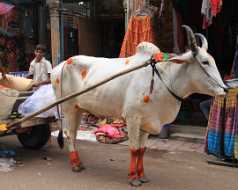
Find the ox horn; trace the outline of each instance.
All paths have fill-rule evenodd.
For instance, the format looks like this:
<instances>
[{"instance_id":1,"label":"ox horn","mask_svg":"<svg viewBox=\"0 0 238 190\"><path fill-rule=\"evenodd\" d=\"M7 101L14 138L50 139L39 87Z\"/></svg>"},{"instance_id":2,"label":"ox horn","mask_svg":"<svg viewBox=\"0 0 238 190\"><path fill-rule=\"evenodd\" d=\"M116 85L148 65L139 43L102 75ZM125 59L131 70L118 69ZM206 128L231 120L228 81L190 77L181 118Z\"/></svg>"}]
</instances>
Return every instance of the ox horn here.
<instances>
[{"instance_id":1,"label":"ox horn","mask_svg":"<svg viewBox=\"0 0 238 190\"><path fill-rule=\"evenodd\" d=\"M208 44L207 40L203 34L199 33L195 33L195 36L198 36L200 39L202 43L202 44L201 48L205 48L203 49L208 50Z\"/></svg>"},{"instance_id":2,"label":"ox horn","mask_svg":"<svg viewBox=\"0 0 238 190\"><path fill-rule=\"evenodd\" d=\"M182 25L183 28L185 28L187 35L188 42L191 49L193 53L197 54L198 49L196 39L194 34L192 30L189 26L185 25Z\"/></svg>"}]
</instances>

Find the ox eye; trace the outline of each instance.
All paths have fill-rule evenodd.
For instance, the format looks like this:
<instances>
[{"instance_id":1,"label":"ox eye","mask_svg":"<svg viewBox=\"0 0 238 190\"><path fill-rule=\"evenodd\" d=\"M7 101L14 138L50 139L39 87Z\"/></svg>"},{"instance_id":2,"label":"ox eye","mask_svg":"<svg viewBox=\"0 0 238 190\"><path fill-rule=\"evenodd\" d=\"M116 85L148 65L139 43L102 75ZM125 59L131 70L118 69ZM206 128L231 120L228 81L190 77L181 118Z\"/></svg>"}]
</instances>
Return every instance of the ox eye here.
<instances>
[{"instance_id":1,"label":"ox eye","mask_svg":"<svg viewBox=\"0 0 238 190\"><path fill-rule=\"evenodd\" d=\"M203 65L209 65L209 62L207 61L202 62Z\"/></svg>"}]
</instances>

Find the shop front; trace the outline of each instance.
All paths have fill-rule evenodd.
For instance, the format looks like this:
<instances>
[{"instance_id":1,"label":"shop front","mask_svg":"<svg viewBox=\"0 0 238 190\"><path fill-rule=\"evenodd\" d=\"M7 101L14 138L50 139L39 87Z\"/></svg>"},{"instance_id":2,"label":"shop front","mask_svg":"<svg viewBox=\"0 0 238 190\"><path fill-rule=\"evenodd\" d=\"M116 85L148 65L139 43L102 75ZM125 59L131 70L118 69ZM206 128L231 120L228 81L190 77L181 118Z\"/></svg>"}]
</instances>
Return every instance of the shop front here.
<instances>
[{"instance_id":1,"label":"shop front","mask_svg":"<svg viewBox=\"0 0 238 190\"><path fill-rule=\"evenodd\" d=\"M43 26L42 22L43 14L42 8L44 5L43 1L36 1L24 0L14 1L8 0L0 3L0 49L1 53L0 60L1 64L6 70L10 72L23 71L28 70L29 65L34 56L33 51L37 43L42 42L46 42L48 37L46 32L41 32L43 27L46 31L47 25L46 21ZM45 18L47 13L45 11Z\"/></svg>"}]
</instances>

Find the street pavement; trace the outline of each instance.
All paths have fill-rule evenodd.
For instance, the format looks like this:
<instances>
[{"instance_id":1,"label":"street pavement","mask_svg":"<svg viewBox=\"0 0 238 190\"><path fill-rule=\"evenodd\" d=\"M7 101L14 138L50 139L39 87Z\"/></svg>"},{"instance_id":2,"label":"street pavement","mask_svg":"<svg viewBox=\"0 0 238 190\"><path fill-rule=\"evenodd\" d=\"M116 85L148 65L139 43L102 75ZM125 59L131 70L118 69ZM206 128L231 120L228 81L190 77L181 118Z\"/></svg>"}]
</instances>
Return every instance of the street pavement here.
<instances>
[{"instance_id":1,"label":"street pavement","mask_svg":"<svg viewBox=\"0 0 238 190\"><path fill-rule=\"evenodd\" d=\"M160 140L154 137L148 141L149 148L145 155L145 165L147 176L150 178L151 182L138 188L130 187L127 182L127 176L129 161L129 156L127 142L120 144L102 144L95 142L81 141L77 141L77 143L81 158L87 170L77 173L72 172L69 166L68 155L66 148L62 150L59 149L54 137L51 143L41 150L35 151L23 149L14 135L10 137L1 137L0 142L1 148L14 149L17 155L16 159L20 161L15 168L11 171L6 172L0 171L0 189L7 190L124 190L128 189L153 190L238 190L238 168L225 167L223 166L209 165L206 161L209 157L203 153L203 144L172 140Z\"/></svg>"}]
</instances>

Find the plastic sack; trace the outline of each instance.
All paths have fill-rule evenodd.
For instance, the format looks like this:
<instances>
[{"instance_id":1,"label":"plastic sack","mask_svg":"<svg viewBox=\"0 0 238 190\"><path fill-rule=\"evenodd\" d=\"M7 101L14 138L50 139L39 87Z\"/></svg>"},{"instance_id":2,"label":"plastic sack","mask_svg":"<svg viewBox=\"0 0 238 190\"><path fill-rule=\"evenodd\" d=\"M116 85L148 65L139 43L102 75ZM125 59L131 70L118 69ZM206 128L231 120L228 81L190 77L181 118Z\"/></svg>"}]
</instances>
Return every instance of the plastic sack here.
<instances>
[{"instance_id":1,"label":"plastic sack","mask_svg":"<svg viewBox=\"0 0 238 190\"><path fill-rule=\"evenodd\" d=\"M18 111L21 115L26 116L40 110L41 109L52 103L56 101L56 98L54 93L53 88L51 84L47 84L42 86L38 89L19 106ZM36 117L46 118L49 117L53 117L58 118L58 116L57 107L53 107L53 108L38 115Z\"/></svg>"},{"instance_id":2,"label":"plastic sack","mask_svg":"<svg viewBox=\"0 0 238 190\"><path fill-rule=\"evenodd\" d=\"M20 91L26 91L32 88L32 86L34 83L35 82L31 79L29 79L21 77L9 75L6 75L7 79L8 80L3 80L1 81L1 85L2 85L11 89L14 89Z\"/></svg>"},{"instance_id":3,"label":"plastic sack","mask_svg":"<svg viewBox=\"0 0 238 190\"><path fill-rule=\"evenodd\" d=\"M19 95L19 92L13 89L2 87L4 86L0 86L0 98L1 102L0 107L0 119L7 119L11 113L12 111L12 109Z\"/></svg>"}]
</instances>

